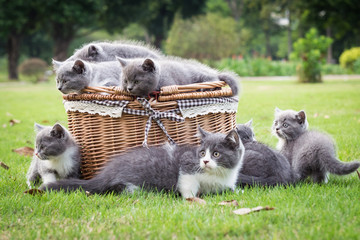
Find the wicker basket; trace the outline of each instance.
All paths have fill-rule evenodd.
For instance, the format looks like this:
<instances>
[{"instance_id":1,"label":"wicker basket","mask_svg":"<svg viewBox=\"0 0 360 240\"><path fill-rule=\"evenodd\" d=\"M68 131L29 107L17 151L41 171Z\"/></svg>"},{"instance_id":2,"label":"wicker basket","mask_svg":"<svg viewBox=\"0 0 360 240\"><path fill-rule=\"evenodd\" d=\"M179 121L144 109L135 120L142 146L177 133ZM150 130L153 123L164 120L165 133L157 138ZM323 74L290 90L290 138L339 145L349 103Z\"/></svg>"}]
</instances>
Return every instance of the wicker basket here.
<instances>
[{"instance_id":1,"label":"wicker basket","mask_svg":"<svg viewBox=\"0 0 360 240\"><path fill-rule=\"evenodd\" d=\"M123 152L131 148L143 145L153 146L162 144L167 140L180 144L199 144L196 136L198 124L206 130L214 132L228 132L236 126L237 99L229 98L232 94L230 88L220 88L225 86L225 82L210 82L208 83L163 87L156 99L145 100L133 97L115 87L99 87L86 89L87 94L71 95L64 95L64 104L67 111L69 129L81 147L82 159L81 173L84 179L92 178L102 168L109 157ZM180 110L181 101L198 101L204 99L217 101L223 99L231 99L232 103L222 103L223 106L233 105L216 111L198 113L198 107ZM104 105L113 102L124 103L124 106L113 107ZM205 108L209 106L214 107L219 106L215 104L205 105ZM201 89L209 89L209 91L198 91Z\"/></svg>"}]
</instances>

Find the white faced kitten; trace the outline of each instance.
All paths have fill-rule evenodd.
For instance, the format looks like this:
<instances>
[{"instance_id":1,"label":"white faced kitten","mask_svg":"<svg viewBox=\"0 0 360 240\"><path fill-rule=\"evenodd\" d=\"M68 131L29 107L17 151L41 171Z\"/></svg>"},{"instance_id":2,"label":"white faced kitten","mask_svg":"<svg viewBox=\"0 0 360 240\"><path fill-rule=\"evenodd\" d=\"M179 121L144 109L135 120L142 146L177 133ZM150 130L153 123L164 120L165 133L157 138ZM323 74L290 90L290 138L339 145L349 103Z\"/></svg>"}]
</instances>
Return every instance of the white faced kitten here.
<instances>
[{"instance_id":1,"label":"white faced kitten","mask_svg":"<svg viewBox=\"0 0 360 240\"><path fill-rule=\"evenodd\" d=\"M37 132L34 155L29 169L27 175L27 183L30 188L33 183L37 183L41 179L44 185L45 184L56 181L57 178L61 179L66 178L78 178L80 173L80 151L78 146L69 132L59 124L55 124L54 126L42 126L38 124L35 124L35 129Z\"/></svg>"},{"instance_id":2,"label":"white faced kitten","mask_svg":"<svg viewBox=\"0 0 360 240\"><path fill-rule=\"evenodd\" d=\"M196 61L192 60L188 60L172 57L166 57L168 58L156 59L144 58L132 59L117 58L123 68L122 81L123 89L136 96L146 97L154 91L159 91L161 87L172 85L182 85L196 83L219 81L225 81L230 87L234 96L238 95L238 79L236 73L224 72L220 72Z\"/></svg>"},{"instance_id":3,"label":"white faced kitten","mask_svg":"<svg viewBox=\"0 0 360 240\"><path fill-rule=\"evenodd\" d=\"M89 43L83 46L79 49L74 51L74 54L66 61L80 59L87 61L94 62L115 61L117 56L123 58L131 58L148 57L156 59L163 57L163 54L158 50L153 47L138 42L132 41L127 42L97 42Z\"/></svg>"},{"instance_id":4,"label":"white faced kitten","mask_svg":"<svg viewBox=\"0 0 360 240\"><path fill-rule=\"evenodd\" d=\"M230 131L227 135L219 133L209 133L199 129L201 140L201 147L196 146L176 145L171 146L167 144L160 146L146 148L140 147L113 158L98 175L89 180L62 180L48 184L41 189L73 191L80 188L88 192L103 194L110 192L120 192L125 191L132 192L138 188L163 190L179 192L184 198L194 197L201 194L220 192L226 189L230 189L234 190L239 170L241 168L244 148L238 135L235 130Z\"/></svg>"},{"instance_id":5,"label":"white faced kitten","mask_svg":"<svg viewBox=\"0 0 360 240\"><path fill-rule=\"evenodd\" d=\"M287 110L283 111L277 108L275 110L275 119L272 128L273 132L279 139L278 148L287 158L290 162L294 171L298 176L298 180L303 180L310 176L315 183L328 182L327 172L339 175L345 175L353 172L360 166L360 162L356 161L350 162L349 163L341 162L336 156L335 146L331 137L326 134L312 130L308 130L308 124L305 112L301 111L297 112L293 110Z\"/></svg>"},{"instance_id":6,"label":"white faced kitten","mask_svg":"<svg viewBox=\"0 0 360 240\"><path fill-rule=\"evenodd\" d=\"M120 86L121 68L117 61L109 62L97 63L97 64L88 62L81 60L60 62L53 60L53 66L56 73L56 78L57 86L58 90L65 94L72 93L80 93L82 89L87 87L98 86Z\"/></svg>"}]
</instances>

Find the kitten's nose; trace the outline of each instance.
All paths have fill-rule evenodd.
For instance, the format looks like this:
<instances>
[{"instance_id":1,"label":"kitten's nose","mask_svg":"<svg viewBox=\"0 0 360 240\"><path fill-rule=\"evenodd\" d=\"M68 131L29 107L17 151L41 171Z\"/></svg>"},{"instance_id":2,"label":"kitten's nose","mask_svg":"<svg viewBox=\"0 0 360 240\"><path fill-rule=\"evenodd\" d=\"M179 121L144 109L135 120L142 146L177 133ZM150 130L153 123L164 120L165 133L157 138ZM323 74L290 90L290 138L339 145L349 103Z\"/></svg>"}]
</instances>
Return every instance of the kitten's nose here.
<instances>
[{"instance_id":1,"label":"kitten's nose","mask_svg":"<svg viewBox=\"0 0 360 240\"><path fill-rule=\"evenodd\" d=\"M203 161L205 165L210 161L205 160Z\"/></svg>"},{"instance_id":2,"label":"kitten's nose","mask_svg":"<svg viewBox=\"0 0 360 240\"><path fill-rule=\"evenodd\" d=\"M276 131L279 131L280 129L281 128L276 128Z\"/></svg>"},{"instance_id":3,"label":"kitten's nose","mask_svg":"<svg viewBox=\"0 0 360 240\"><path fill-rule=\"evenodd\" d=\"M62 87L58 87L58 90L61 91L62 89Z\"/></svg>"},{"instance_id":4,"label":"kitten's nose","mask_svg":"<svg viewBox=\"0 0 360 240\"><path fill-rule=\"evenodd\" d=\"M134 88L132 87L129 87L127 88L129 92L130 91Z\"/></svg>"}]
</instances>

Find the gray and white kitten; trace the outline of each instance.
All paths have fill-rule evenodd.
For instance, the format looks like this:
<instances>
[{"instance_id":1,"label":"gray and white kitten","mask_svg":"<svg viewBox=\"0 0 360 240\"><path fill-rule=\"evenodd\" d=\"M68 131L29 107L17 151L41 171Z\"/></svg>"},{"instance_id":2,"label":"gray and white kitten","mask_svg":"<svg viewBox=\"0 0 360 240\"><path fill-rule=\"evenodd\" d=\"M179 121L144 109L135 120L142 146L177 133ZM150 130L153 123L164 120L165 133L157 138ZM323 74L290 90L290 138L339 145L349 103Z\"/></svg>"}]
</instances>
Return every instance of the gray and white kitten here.
<instances>
[{"instance_id":1,"label":"gray and white kitten","mask_svg":"<svg viewBox=\"0 0 360 240\"><path fill-rule=\"evenodd\" d=\"M65 94L72 93L80 93L83 89L87 87L104 86L121 86L121 67L117 61L108 62L96 63L87 62L82 60L68 61L61 62L53 60L53 66L56 73L56 81L58 90Z\"/></svg>"},{"instance_id":2,"label":"gray and white kitten","mask_svg":"<svg viewBox=\"0 0 360 240\"><path fill-rule=\"evenodd\" d=\"M237 131L244 145L245 149L243 164L238 177L237 185L247 185L252 186L256 185L267 186L283 185L292 184L294 179L293 173L289 162L284 155L264 144L256 141L252 127L252 119L250 121L244 124L239 124L237 127Z\"/></svg>"},{"instance_id":3,"label":"gray and white kitten","mask_svg":"<svg viewBox=\"0 0 360 240\"><path fill-rule=\"evenodd\" d=\"M97 42L89 43L83 46L79 49L75 51L73 55L65 61L80 59L87 61L94 62L115 61L117 56L123 58L131 58L148 57L156 59L163 57L163 54L158 50L153 47L138 42L132 41L127 42Z\"/></svg>"},{"instance_id":4,"label":"gray and white kitten","mask_svg":"<svg viewBox=\"0 0 360 240\"><path fill-rule=\"evenodd\" d=\"M64 127L59 124L55 124L54 126L43 126L35 123L35 131L37 132L35 144L35 149L32 161L27 174L27 184L31 189L31 185L38 183L41 179L44 185L45 184L56 181L57 178L61 179L68 178L78 178L80 175L80 151L79 147L69 132Z\"/></svg>"},{"instance_id":5,"label":"gray and white kitten","mask_svg":"<svg viewBox=\"0 0 360 240\"><path fill-rule=\"evenodd\" d=\"M283 111L277 108L275 110L275 119L272 128L273 133L279 138L278 147L282 154L284 154L290 162L295 173L298 175L296 180L303 180L310 176L315 183L327 182L328 180L327 174L330 173L339 175L343 175L352 173L360 166L360 162L356 161L350 162L349 163L341 162L336 156L336 152L334 143L331 137L326 134L312 130L308 130L308 124L305 112L303 111L285 110Z\"/></svg>"},{"instance_id":6,"label":"gray and white kitten","mask_svg":"<svg viewBox=\"0 0 360 240\"><path fill-rule=\"evenodd\" d=\"M210 133L199 128L199 134L201 138L201 146L171 145L167 144L160 146L146 148L140 147L113 158L98 175L89 180L78 180L74 179L62 180L48 184L41 189L73 191L80 188L91 193L105 194L111 192L115 192L119 193L125 191L132 193L135 189L142 188L149 190L159 190L174 191L180 193L183 198L197 197L200 194L205 194L217 192L221 192L226 189L230 189L234 190L239 170L241 168L244 148L240 139L235 130L230 131L227 135L219 133Z\"/></svg>"},{"instance_id":7,"label":"gray and white kitten","mask_svg":"<svg viewBox=\"0 0 360 240\"><path fill-rule=\"evenodd\" d=\"M233 95L238 95L238 80L236 74L228 72L220 72L196 61L192 60L188 60L172 57L157 59L144 58L132 59L117 58L123 68L122 81L123 89L136 96L146 97L151 93L155 91L159 91L161 87L172 85L183 85L195 83L210 82L222 80L226 82L231 88Z\"/></svg>"}]
</instances>

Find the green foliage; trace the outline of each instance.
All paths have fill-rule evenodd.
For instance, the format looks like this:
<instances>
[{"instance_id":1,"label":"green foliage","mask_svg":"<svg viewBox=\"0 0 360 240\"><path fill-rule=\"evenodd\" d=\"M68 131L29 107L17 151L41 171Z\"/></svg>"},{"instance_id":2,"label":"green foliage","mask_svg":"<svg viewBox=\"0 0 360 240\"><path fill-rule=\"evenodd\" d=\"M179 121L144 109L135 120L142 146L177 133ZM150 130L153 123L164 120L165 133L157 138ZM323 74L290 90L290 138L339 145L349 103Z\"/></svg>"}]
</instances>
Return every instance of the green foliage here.
<instances>
[{"instance_id":1,"label":"green foliage","mask_svg":"<svg viewBox=\"0 0 360 240\"><path fill-rule=\"evenodd\" d=\"M341 54L339 59L340 65L344 68L350 69L350 70L354 71L355 69L355 63L359 58L360 60L360 47L355 47L348 50L346 50Z\"/></svg>"},{"instance_id":2,"label":"green foliage","mask_svg":"<svg viewBox=\"0 0 360 240\"><path fill-rule=\"evenodd\" d=\"M291 59L296 60L300 60L302 64L297 66L297 70L300 82L321 82L321 61L324 60L325 53L328 47L331 43L333 39L323 36L319 37L316 29L312 27L306 34L305 38L300 38L293 44L294 50L291 55Z\"/></svg>"},{"instance_id":3,"label":"green foliage","mask_svg":"<svg viewBox=\"0 0 360 240\"><path fill-rule=\"evenodd\" d=\"M238 37L236 33L236 22L231 18L225 18L215 14L208 14L206 15L186 20L184 20L179 17L176 18L172 27L165 45L166 53L171 55L175 55L188 58L207 59L213 60L231 56L233 54L238 42Z\"/></svg>"},{"instance_id":4,"label":"green foliage","mask_svg":"<svg viewBox=\"0 0 360 240\"><path fill-rule=\"evenodd\" d=\"M46 62L41 59L37 58L31 58L24 61L24 62L19 65L19 72L24 75L27 76L33 77L34 78L33 81L38 82L42 81L47 80L44 76L45 72L48 70L48 66Z\"/></svg>"}]
</instances>

